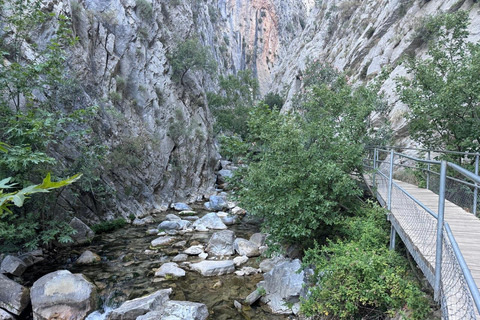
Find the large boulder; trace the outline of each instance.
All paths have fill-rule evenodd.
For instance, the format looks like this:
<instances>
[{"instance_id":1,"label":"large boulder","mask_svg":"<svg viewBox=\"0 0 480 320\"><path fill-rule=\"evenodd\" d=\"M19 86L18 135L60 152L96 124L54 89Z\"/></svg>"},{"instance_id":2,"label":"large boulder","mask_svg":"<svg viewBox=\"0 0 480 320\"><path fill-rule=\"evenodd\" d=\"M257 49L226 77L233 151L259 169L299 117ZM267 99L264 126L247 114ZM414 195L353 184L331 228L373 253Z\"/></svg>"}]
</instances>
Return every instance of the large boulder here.
<instances>
[{"instance_id":1,"label":"large boulder","mask_svg":"<svg viewBox=\"0 0 480 320\"><path fill-rule=\"evenodd\" d=\"M302 268L300 260L297 259L292 261L286 261L277 265L269 272L263 275L265 280L257 286L264 288L266 293L262 298L262 302L266 303L274 314L296 314L299 312L300 304L300 296L305 297L306 277L304 271L298 272Z\"/></svg>"},{"instance_id":2,"label":"large boulder","mask_svg":"<svg viewBox=\"0 0 480 320\"><path fill-rule=\"evenodd\" d=\"M179 222L177 221L163 221L158 225L158 229L161 230L177 230L181 229L181 226Z\"/></svg>"},{"instance_id":3,"label":"large boulder","mask_svg":"<svg viewBox=\"0 0 480 320\"><path fill-rule=\"evenodd\" d=\"M227 180L228 178L232 178L233 176L233 172L230 170L226 169L222 169L217 172L217 184L224 184Z\"/></svg>"},{"instance_id":4,"label":"large boulder","mask_svg":"<svg viewBox=\"0 0 480 320\"><path fill-rule=\"evenodd\" d=\"M94 311L97 307L97 295L95 286L81 274L73 274L66 270L60 270L46 275L37 280L32 286L30 294L33 312L33 318L36 320L61 319L67 319L76 320L85 319L88 314Z\"/></svg>"},{"instance_id":5,"label":"large boulder","mask_svg":"<svg viewBox=\"0 0 480 320\"><path fill-rule=\"evenodd\" d=\"M235 268L233 260L225 260L223 261L202 261L191 265L191 269L198 272L204 276L214 276L227 274L235 272Z\"/></svg>"},{"instance_id":6,"label":"large boulder","mask_svg":"<svg viewBox=\"0 0 480 320\"><path fill-rule=\"evenodd\" d=\"M207 319L208 315L208 310L206 305L199 303L184 301L167 301L164 307L161 311L152 311L144 315L137 318L136 320L199 320L203 320Z\"/></svg>"},{"instance_id":7,"label":"large boulder","mask_svg":"<svg viewBox=\"0 0 480 320\"><path fill-rule=\"evenodd\" d=\"M182 277L186 274L184 270L180 268L179 267L177 263L173 262L169 262L164 264L156 271L155 276L162 277L171 276L178 277Z\"/></svg>"},{"instance_id":8,"label":"large boulder","mask_svg":"<svg viewBox=\"0 0 480 320\"><path fill-rule=\"evenodd\" d=\"M23 274L27 267L27 265L20 259L14 256L10 255L7 255L3 260L0 266L0 273L4 273L11 274L15 276L19 276Z\"/></svg>"},{"instance_id":9,"label":"large boulder","mask_svg":"<svg viewBox=\"0 0 480 320\"><path fill-rule=\"evenodd\" d=\"M170 207L177 211L192 211L192 208L186 204L184 203L173 203Z\"/></svg>"},{"instance_id":10,"label":"large boulder","mask_svg":"<svg viewBox=\"0 0 480 320\"><path fill-rule=\"evenodd\" d=\"M70 221L69 225L78 232L70 236L71 237L75 244L84 244L90 242L94 236L94 232L84 223L79 219L75 217Z\"/></svg>"},{"instance_id":11,"label":"large boulder","mask_svg":"<svg viewBox=\"0 0 480 320\"><path fill-rule=\"evenodd\" d=\"M266 235L263 233L255 233L250 237L249 241L254 243L258 246L264 246L265 244L266 239Z\"/></svg>"},{"instance_id":12,"label":"large boulder","mask_svg":"<svg viewBox=\"0 0 480 320\"><path fill-rule=\"evenodd\" d=\"M169 236L162 236L151 241L151 248L155 248L167 245L172 243L177 240L176 239L176 238Z\"/></svg>"},{"instance_id":13,"label":"large boulder","mask_svg":"<svg viewBox=\"0 0 480 320\"><path fill-rule=\"evenodd\" d=\"M222 222L221 218L217 216L215 212L212 212L207 214L193 223L193 227L197 230L212 229L218 230L222 230L227 229L227 226Z\"/></svg>"},{"instance_id":14,"label":"large boulder","mask_svg":"<svg viewBox=\"0 0 480 320\"><path fill-rule=\"evenodd\" d=\"M207 210L217 211L221 211L227 209L228 209L228 205L224 197L222 196L213 196L215 195L211 196L210 195L209 202L206 202L204 205Z\"/></svg>"},{"instance_id":15,"label":"large boulder","mask_svg":"<svg viewBox=\"0 0 480 320\"><path fill-rule=\"evenodd\" d=\"M248 240L241 238L237 238L234 243L234 248L236 252L240 255L250 257L258 256L260 255L259 246L256 244Z\"/></svg>"},{"instance_id":16,"label":"large boulder","mask_svg":"<svg viewBox=\"0 0 480 320\"><path fill-rule=\"evenodd\" d=\"M28 305L30 301L29 293L29 289L21 285L10 279L2 274L0 274L0 307L16 315L20 315L23 311Z\"/></svg>"},{"instance_id":17,"label":"large boulder","mask_svg":"<svg viewBox=\"0 0 480 320\"><path fill-rule=\"evenodd\" d=\"M232 255L234 254L234 250L233 245L235 238L235 232L228 230L224 230L219 232L214 233L208 243L206 250L209 254L217 256Z\"/></svg>"},{"instance_id":18,"label":"large boulder","mask_svg":"<svg viewBox=\"0 0 480 320\"><path fill-rule=\"evenodd\" d=\"M171 294L172 290L171 288L167 289L162 289L144 297L139 298L131 300L125 302L118 308L113 310L109 315L107 319L110 320L134 320L138 317L144 315L150 311L154 311L161 310L169 299L169 295Z\"/></svg>"}]
</instances>

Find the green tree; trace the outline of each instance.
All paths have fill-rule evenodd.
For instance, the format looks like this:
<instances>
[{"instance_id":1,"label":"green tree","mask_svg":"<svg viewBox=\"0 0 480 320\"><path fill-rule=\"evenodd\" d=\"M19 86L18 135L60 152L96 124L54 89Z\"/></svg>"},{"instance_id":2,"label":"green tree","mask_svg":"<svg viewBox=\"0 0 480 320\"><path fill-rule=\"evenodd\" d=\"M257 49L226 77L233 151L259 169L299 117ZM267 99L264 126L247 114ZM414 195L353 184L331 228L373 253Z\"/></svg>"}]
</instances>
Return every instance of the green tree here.
<instances>
[{"instance_id":1,"label":"green tree","mask_svg":"<svg viewBox=\"0 0 480 320\"><path fill-rule=\"evenodd\" d=\"M413 58L407 60L406 65L409 76L397 79L397 89L400 95L401 101L408 105L410 111L408 115L410 133L413 139L419 142L427 148L475 152L480 152L480 44L467 42L468 32L468 13L463 11L444 14L426 20L422 30L427 36L429 46L426 59L422 60Z\"/></svg>"},{"instance_id":2,"label":"green tree","mask_svg":"<svg viewBox=\"0 0 480 320\"><path fill-rule=\"evenodd\" d=\"M201 70L211 74L216 69L216 65L208 49L201 44L198 38L190 38L180 43L168 57L168 58L173 70L173 77L183 85L183 80L186 73L190 70Z\"/></svg>"},{"instance_id":3,"label":"green tree","mask_svg":"<svg viewBox=\"0 0 480 320\"><path fill-rule=\"evenodd\" d=\"M216 120L215 129L216 133L237 134L245 139L247 132L247 121L249 112L255 104L259 94L259 87L258 80L254 78L252 72L248 70L240 71L235 75L220 76L219 81L220 93L209 92L207 95L209 106Z\"/></svg>"},{"instance_id":4,"label":"green tree","mask_svg":"<svg viewBox=\"0 0 480 320\"><path fill-rule=\"evenodd\" d=\"M362 167L363 144L367 131L367 119L377 103L378 97L370 88L360 87L354 90L348 85L345 76L337 74L331 81L320 80L306 88L296 103L295 113L283 114L266 106L255 108L252 112L248 123L249 133L249 143L252 147L250 156L251 160L245 171L239 192L241 204L250 212L263 218L266 231L271 234L274 241L291 242L301 242L308 246L312 241L332 232L334 226L341 222L344 215L349 215L358 203L358 197L361 193L350 174L360 172Z\"/></svg>"}]
</instances>

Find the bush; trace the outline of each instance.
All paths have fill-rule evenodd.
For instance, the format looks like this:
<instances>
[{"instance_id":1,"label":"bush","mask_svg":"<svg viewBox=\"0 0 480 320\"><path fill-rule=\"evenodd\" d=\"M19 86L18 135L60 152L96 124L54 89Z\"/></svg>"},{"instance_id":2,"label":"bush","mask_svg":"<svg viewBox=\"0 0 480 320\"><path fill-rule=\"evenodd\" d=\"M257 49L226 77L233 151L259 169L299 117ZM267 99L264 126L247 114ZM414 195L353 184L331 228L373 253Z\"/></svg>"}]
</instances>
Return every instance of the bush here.
<instances>
[{"instance_id":1,"label":"bush","mask_svg":"<svg viewBox=\"0 0 480 320\"><path fill-rule=\"evenodd\" d=\"M302 312L308 316L319 315L332 315L339 319L377 319L387 314L393 317L398 311L409 313L409 319L425 319L430 312L429 301L426 294L422 291L420 286L408 271L406 259L400 256L397 252L389 250L385 244L388 243L389 227L386 221L384 209L376 206L359 209L356 216L347 220L343 231L347 238L332 241L322 248L316 246L306 252L304 263L315 265L315 273L312 281L317 285L310 287L308 297L301 306Z\"/></svg>"},{"instance_id":2,"label":"bush","mask_svg":"<svg viewBox=\"0 0 480 320\"><path fill-rule=\"evenodd\" d=\"M124 227L127 223L125 219L121 218L109 221L105 221L92 226L91 229L97 234L115 231L116 230Z\"/></svg>"},{"instance_id":3,"label":"bush","mask_svg":"<svg viewBox=\"0 0 480 320\"><path fill-rule=\"evenodd\" d=\"M148 21L153 19L154 14L152 4L146 0L136 0L136 7L137 13L140 17L142 19Z\"/></svg>"}]
</instances>

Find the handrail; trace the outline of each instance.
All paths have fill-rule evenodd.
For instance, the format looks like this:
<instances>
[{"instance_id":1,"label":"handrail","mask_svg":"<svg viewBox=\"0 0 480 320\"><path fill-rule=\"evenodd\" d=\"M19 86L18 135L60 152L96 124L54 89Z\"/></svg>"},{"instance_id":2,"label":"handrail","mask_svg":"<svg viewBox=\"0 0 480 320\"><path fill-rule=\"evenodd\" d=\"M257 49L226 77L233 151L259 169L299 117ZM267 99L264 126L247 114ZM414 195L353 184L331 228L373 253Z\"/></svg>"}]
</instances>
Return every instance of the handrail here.
<instances>
[{"instance_id":1,"label":"handrail","mask_svg":"<svg viewBox=\"0 0 480 320\"><path fill-rule=\"evenodd\" d=\"M383 177L388 183L387 199L388 208L391 209L392 193L392 185L393 185L420 207L437 220L437 230L435 268L434 289L435 291L435 300L439 301L441 292L442 263L443 239L443 233L445 233L450 243L456 260L466 283L472 299L478 312L480 313L480 293L462 254L449 225L443 218L445 205L445 187L447 178L466 184L474 189L474 214L476 210L476 202L480 179L478 172L480 153L466 153L467 155L476 157L475 166L475 174L452 162L442 161L430 160L430 150L410 148L403 148L406 149L421 150L428 151L428 159L421 159L400 153L394 152L393 147L389 150L381 149L386 147L374 148L373 177L375 187L375 172ZM428 174L432 172L440 176L438 214L436 214L429 208L403 188L398 185L393 179L393 165L395 156L402 157L418 162L428 164L428 169L420 168ZM449 167L475 183L470 183L459 179L447 176L446 168ZM389 163L389 176L379 170L380 163ZM378 160L378 152L390 152L390 159L386 158L382 161ZM392 230L390 246L393 250L395 241L395 230L392 225ZM441 165L440 173L434 171L430 171L430 164ZM453 154L463 154L465 153L449 152ZM372 167L365 164L365 167Z\"/></svg>"},{"instance_id":2,"label":"handrail","mask_svg":"<svg viewBox=\"0 0 480 320\"><path fill-rule=\"evenodd\" d=\"M392 146L381 146L381 148L394 149L410 150L419 151L423 151L439 153L450 154L462 155L469 156L480 156L480 153L471 153L467 151L463 152L459 151L443 150L434 149L414 148L410 147ZM367 146L364 148L368 149L372 149L376 148L380 148L376 146Z\"/></svg>"}]
</instances>

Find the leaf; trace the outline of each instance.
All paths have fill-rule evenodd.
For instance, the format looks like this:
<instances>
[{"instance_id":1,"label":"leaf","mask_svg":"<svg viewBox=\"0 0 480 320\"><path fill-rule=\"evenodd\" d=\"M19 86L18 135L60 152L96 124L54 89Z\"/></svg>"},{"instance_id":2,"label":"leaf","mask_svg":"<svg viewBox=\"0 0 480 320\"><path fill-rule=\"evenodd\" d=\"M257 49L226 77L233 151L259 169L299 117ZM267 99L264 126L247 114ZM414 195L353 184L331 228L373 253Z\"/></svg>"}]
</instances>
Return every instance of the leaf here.
<instances>
[{"instance_id":1,"label":"leaf","mask_svg":"<svg viewBox=\"0 0 480 320\"><path fill-rule=\"evenodd\" d=\"M8 183L12 178L13 177L9 177L7 178L6 178L0 181L0 189L4 189L11 188L16 185L17 185L16 183L8 184Z\"/></svg>"},{"instance_id":2,"label":"leaf","mask_svg":"<svg viewBox=\"0 0 480 320\"><path fill-rule=\"evenodd\" d=\"M37 186L38 189L44 189L48 190L56 188L59 188L70 184L78 180L82 175L83 174L77 174L71 177L61 181L56 182L52 182L50 173L48 173L46 177L44 179L42 184Z\"/></svg>"}]
</instances>

